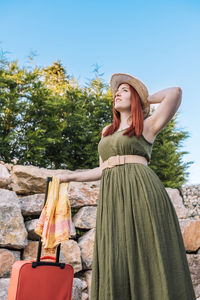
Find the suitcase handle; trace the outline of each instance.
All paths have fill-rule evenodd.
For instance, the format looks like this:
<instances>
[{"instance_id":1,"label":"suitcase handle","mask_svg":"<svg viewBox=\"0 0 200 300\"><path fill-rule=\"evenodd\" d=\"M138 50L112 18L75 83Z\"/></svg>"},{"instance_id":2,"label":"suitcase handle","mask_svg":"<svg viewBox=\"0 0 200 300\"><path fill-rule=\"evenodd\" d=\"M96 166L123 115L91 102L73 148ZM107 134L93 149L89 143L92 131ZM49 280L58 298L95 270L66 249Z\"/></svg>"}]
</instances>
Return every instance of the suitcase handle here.
<instances>
[{"instance_id":1,"label":"suitcase handle","mask_svg":"<svg viewBox=\"0 0 200 300\"><path fill-rule=\"evenodd\" d=\"M57 257L49 256L48 255L46 256L40 257L40 261L39 262L37 261L32 261L32 268L35 268L39 266L56 266L62 268L60 269L64 269L65 267L65 263L61 263L57 261ZM54 262L45 261L41 261L41 260L45 260L46 259L50 259L54 261Z\"/></svg>"},{"instance_id":2,"label":"suitcase handle","mask_svg":"<svg viewBox=\"0 0 200 300\"><path fill-rule=\"evenodd\" d=\"M32 268L35 268L41 266L52 266L61 267L59 268L64 269L65 267L65 263L58 263L55 261L56 262L44 261L46 262L42 261L38 261L40 262L34 261L32 261Z\"/></svg>"},{"instance_id":3,"label":"suitcase handle","mask_svg":"<svg viewBox=\"0 0 200 300\"><path fill-rule=\"evenodd\" d=\"M56 257L50 256L44 256L39 259L41 260L50 259L56 261Z\"/></svg>"}]
</instances>

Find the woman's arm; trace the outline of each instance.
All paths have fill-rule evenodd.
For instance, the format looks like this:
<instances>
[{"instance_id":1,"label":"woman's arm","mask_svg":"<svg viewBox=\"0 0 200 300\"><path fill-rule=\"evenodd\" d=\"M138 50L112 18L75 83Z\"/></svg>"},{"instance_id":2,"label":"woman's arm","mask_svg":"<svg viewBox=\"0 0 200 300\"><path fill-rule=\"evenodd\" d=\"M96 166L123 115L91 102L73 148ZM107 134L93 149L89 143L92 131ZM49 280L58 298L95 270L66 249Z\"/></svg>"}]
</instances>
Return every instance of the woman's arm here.
<instances>
[{"instance_id":1,"label":"woman's arm","mask_svg":"<svg viewBox=\"0 0 200 300\"><path fill-rule=\"evenodd\" d=\"M99 167L86 171L76 172L76 171L70 174L63 175L56 175L56 177L60 179L60 183L67 182L75 181L77 182L81 182L96 181L101 179L102 169Z\"/></svg>"},{"instance_id":2,"label":"woman's arm","mask_svg":"<svg viewBox=\"0 0 200 300\"><path fill-rule=\"evenodd\" d=\"M153 94L148 96L148 100L150 104L152 104L161 103L165 97L171 93L178 93L176 92L182 93L182 91L180 87L173 87L171 88L167 88L159 91Z\"/></svg>"},{"instance_id":3,"label":"woman's arm","mask_svg":"<svg viewBox=\"0 0 200 300\"><path fill-rule=\"evenodd\" d=\"M156 93L149 96L148 97L148 101L152 104L160 103L160 104L148 119L149 125L150 126L151 126L152 131L155 136L167 125L177 111L181 103L182 99L182 91L180 87L174 87L170 88L167 88L157 92Z\"/></svg>"}]
</instances>

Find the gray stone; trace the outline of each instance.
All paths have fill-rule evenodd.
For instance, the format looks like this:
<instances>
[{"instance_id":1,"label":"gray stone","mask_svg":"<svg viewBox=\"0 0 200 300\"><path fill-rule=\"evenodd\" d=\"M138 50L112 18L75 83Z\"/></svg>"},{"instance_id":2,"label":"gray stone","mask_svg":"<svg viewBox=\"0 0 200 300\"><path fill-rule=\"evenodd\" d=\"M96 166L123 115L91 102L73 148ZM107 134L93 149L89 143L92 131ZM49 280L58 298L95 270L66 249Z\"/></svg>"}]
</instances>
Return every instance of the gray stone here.
<instances>
[{"instance_id":1,"label":"gray stone","mask_svg":"<svg viewBox=\"0 0 200 300\"><path fill-rule=\"evenodd\" d=\"M17 197L15 192L9 191L4 189L0 189L0 246L8 248L6 247L17 249L21 249L23 248L28 244L27 237L28 234L24 225L24 221L22 216L18 198Z\"/></svg>"},{"instance_id":2,"label":"gray stone","mask_svg":"<svg viewBox=\"0 0 200 300\"><path fill-rule=\"evenodd\" d=\"M88 205L86 206L93 205L91 206L96 206L98 201L99 191L100 179L99 181L85 182L70 182L69 194L69 198L71 207L79 208Z\"/></svg>"},{"instance_id":3,"label":"gray stone","mask_svg":"<svg viewBox=\"0 0 200 300\"><path fill-rule=\"evenodd\" d=\"M27 221L25 222L25 226L28 233L28 238L29 240L38 241L40 237L40 236L36 234L34 230L38 222L38 219L32 219L34 220Z\"/></svg>"},{"instance_id":4,"label":"gray stone","mask_svg":"<svg viewBox=\"0 0 200 300\"><path fill-rule=\"evenodd\" d=\"M82 300L82 281L78 278L74 278L73 281L72 297L72 300Z\"/></svg>"},{"instance_id":5,"label":"gray stone","mask_svg":"<svg viewBox=\"0 0 200 300\"><path fill-rule=\"evenodd\" d=\"M44 202L45 194L33 194L35 195L31 195L19 198L20 205L21 207L22 215L25 216L40 216L42 210L44 205Z\"/></svg>"},{"instance_id":6,"label":"gray stone","mask_svg":"<svg viewBox=\"0 0 200 300\"><path fill-rule=\"evenodd\" d=\"M35 194L45 193L46 187L46 178L54 176L58 174L63 174L70 173L73 171L63 170L50 170L43 168L32 166L14 165L11 172L11 177L12 181L11 186L12 190L16 192L18 194L26 195Z\"/></svg>"},{"instance_id":7,"label":"gray stone","mask_svg":"<svg viewBox=\"0 0 200 300\"><path fill-rule=\"evenodd\" d=\"M61 254L60 258L61 262L67 263L73 266L74 270L74 273L79 272L81 269L82 271L82 265L81 252L79 246L77 242L71 239L67 240L69 241L65 241L61 243Z\"/></svg>"},{"instance_id":8,"label":"gray stone","mask_svg":"<svg viewBox=\"0 0 200 300\"><path fill-rule=\"evenodd\" d=\"M4 277L5 278L10 277L11 273L12 267L15 261L19 261L20 259L20 251L16 251L4 249L0 249L0 277Z\"/></svg>"},{"instance_id":9,"label":"gray stone","mask_svg":"<svg viewBox=\"0 0 200 300\"><path fill-rule=\"evenodd\" d=\"M96 224L96 217L97 207L93 206L86 206L81 208L80 208L78 212L73 216L73 219L72 219L76 228L88 229L95 228Z\"/></svg>"},{"instance_id":10,"label":"gray stone","mask_svg":"<svg viewBox=\"0 0 200 300\"><path fill-rule=\"evenodd\" d=\"M7 300L8 293L9 283L10 279L8 278L1 278L0 281L0 299L3 300Z\"/></svg>"},{"instance_id":11,"label":"gray stone","mask_svg":"<svg viewBox=\"0 0 200 300\"><path fill-rule=\"evenodd\" d=\"M200 254L196 255L197 254L186 254L187 256L188 263L192 280L192 281L194 288L196 297L200 297Z\"/></svg>"},{"instance_id":12,"label":"gray stone","mask_svg":"<svg viewBox=\"0 0 200 300\"><path fill-rule=\"evenodd\" d=\"M181 186L181 191L183 199L183 202L186 208L189 209L190 213L190 216L194 218L199 218L200 214L200 184L192 184L190 185L186 184Z\"/></svg>"},{"instance_id":13,"label":"gray stone","mask_svg":"<svg viewBox=\"0 0 200 300\"><path fill-rule=\"evenodd\" d=\"M92 268L93 250L94 246L95 228L91 229L88 232L81 236L78 240L78 244L81 250L81 256L82 260L83 270L92 269Z\"/></svg>"},{"instance_id":14,"label":"gray stone","mask_svg":"<svg viewBox=\"0 0 200 300\"><path fill-rule=\"evenodd\" d=\"M190 212L188 208L187 210L185 206L184 206L182 197L181 197L178 189L168 188L166 188L166 190L168 193L176 211L177 215L179 219L184 219L189 217L190 216Z\"/></svg>"},{"instance_id":15,"label":"gray stone","mask_svg":"<svg viewBox=\"0 0 200 300\"><path fill-rule=\"evenodd\" d=\"M14 262L15 262L15 258L14 256L9 250L5 249L0 249L0 277L8 277L8 275L11 269Z\"/></svg>"},{"instance_id":16,"label":"gray stone","mask_svg":"<svg viewBox=\"0 0 200 300\"><path fill-rule=\"evenodd\" d=\"M87 293L83 292L82 291L82 296L81 300L88 300L89 299L89 295Z\"/></svg>"},{"instance_id":17,"label":"gray stone","mask_svg":"<svg viewBox=\"0 0 200 300\"><path fill-rule=\"evenodd\" d=\"M0 188L8 188L8 187L11 182L11 177L8 171L8 170L5 165L0 164Z\"/></svg>"}]
</instances>

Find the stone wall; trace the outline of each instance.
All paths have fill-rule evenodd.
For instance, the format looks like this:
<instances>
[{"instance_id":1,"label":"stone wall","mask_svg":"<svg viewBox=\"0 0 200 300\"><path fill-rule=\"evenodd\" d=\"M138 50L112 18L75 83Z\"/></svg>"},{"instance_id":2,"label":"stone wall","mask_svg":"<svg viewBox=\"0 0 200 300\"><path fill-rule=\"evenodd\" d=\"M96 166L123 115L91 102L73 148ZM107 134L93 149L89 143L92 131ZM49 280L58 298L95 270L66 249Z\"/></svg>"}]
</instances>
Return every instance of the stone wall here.
<instances>
[{"instance_id":1,"label":"stone wall","mask_svg":"<svg viewBox=\"0 0 200 300\"><path fill-rule=\"evenodd\" d=\"M7 294L10 275L13 263L17 260L32 260L36 259L38 243L38 236L33 232L44 204L44 196L46 184L46 177L55 175L67 171L59 170L49 170L32 166L25 166L6 164L0 162L0 300L7 299ZM91 285L92 263L95 229L96 216L100 181L93 182L70 182L69 197L72 213L72 219L71 238L67 241L62 243L61 250L60 261L73 265L74 271L73 293L72 300L82 300L89 299ZM197 298L200 297L200 189L200 185L184 185L181 190L176 189L166 188L172 202L175 207L183 237L188 261L195 292ZM45 255L44 249L42 249L42 256Z\"/></svg>"}]
</instances>

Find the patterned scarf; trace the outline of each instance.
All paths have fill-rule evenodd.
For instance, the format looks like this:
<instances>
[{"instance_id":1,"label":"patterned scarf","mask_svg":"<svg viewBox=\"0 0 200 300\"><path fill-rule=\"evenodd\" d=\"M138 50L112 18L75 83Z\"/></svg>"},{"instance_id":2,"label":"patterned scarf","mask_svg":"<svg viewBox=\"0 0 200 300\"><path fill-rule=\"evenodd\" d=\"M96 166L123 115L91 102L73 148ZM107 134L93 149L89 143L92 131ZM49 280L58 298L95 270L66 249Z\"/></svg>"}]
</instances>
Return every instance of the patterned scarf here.
<instances>
[{"instance_id":1,"label":"patterned scarf","mask_svg":"<svg viewBox=\"0 0 200 300\"><path fill-rule=\"evenodd\" d=\"M41 235L41 241L43 245L46 252L53 254L55 251L57 246L63 241L68 240L70 236L71 224L71 212L70 203L68 198L69 182L60 184L58 178L53 177L51 182L49 184L48 195L46 203L41 213L40 217L36 226L34 230L40 237Z\"/></svg>"}]
</instances>

